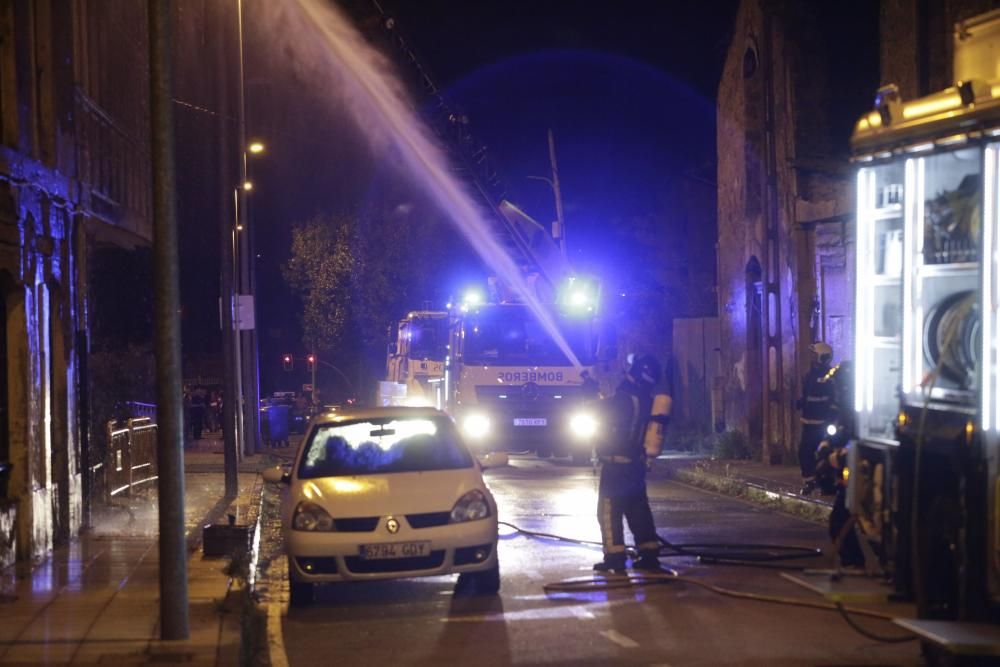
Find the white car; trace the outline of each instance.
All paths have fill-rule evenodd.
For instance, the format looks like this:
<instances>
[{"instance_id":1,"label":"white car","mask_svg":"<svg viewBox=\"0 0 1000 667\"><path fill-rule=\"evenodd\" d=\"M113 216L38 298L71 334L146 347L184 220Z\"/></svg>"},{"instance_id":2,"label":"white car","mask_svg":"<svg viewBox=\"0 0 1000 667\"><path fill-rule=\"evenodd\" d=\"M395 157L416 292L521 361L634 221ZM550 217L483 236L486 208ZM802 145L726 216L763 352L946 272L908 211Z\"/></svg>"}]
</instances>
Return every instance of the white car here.
<instances>
[{"instance_id":1,"label":"white car","mask_svg":"<svg viewBox=\"0 0 1000 667\"><path fill-rule=\"evenodd\" d=\"M302 441L289 473L278 467L263 472L265 481L286 483L290 487L283 501L282 517L293 606L311 601L316 583L460 574L458 589L470 587L482 593L497 593L500 583L497 553L498 528L496 503L482 477L481 466L506 464L506 456L491 454L481 463L469 453L450 417L440 411L428 408L387 407L383 408L340 410L316 415Z\"/></svg>"}]
</instances>

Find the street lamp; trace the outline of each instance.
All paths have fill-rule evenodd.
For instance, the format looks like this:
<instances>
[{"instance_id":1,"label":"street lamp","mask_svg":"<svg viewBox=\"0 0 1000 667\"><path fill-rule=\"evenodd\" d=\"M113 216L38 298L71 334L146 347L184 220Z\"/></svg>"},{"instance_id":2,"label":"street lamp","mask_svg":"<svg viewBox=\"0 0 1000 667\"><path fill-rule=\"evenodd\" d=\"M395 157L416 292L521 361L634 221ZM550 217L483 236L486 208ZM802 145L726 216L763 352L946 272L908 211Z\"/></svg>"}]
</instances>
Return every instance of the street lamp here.
<instances>
[{"instance_id":1,"label":"street lamp","mask_svg":"<svg viewBox=\"0 0 1000 667\"><path fill-rule=\"evenodd\" d=\"M250 297L252 311L253 280L252 249L252 230L247 229L247 193L254 187L248 177L247 154L261 154L264 145L258 141L248 144L246 134L244 88L243 1L236 0L238 46L237 59L238 73L238 124L238 141L241 147L239 154L238 179L233 185L234 219L232 224L224 223L224 233L221 237L221 282L224 369L226 398L226 418L229 428L224 439L226 496L235 496L238 491L237 465L239 455L259 451L259 388L257 370L257 341L252 330L245 330L250 318L240 316L246 313L245 296ZM247 410L245 399L249 394L252 409Z\"/></svg>"},{"instance_id":2,"label":"street lamp","mask_svg":"<svg viewBox=\"0 0 1000 667\"><path fill-rule=\"evenodd\" d=\"M236 213L235 231L244 233L234 236L235 267L238 322L235 335L239 400L237 408L243 435L243 447L248 454L259 450L259 385L255 312L255 269L253 259L253 230L248 228L248 194L254 190L254 183L248 177L248 154L258 155L264 152L264 143L256 141L246 145L241 157L241 184L234 189L234 209Z\"/></svg>"},{"instance_id":3,"label":"street lamp","mask_svg":"<svg viewBox=\"0 0 1000 667\"><path fill-rule=\"evenodd\" d=\"M566 257L565 227L559 178L555 149L554 138L551 128L548 131L548 142L552 174L552 178L536 176L528 176L529 179L544 181L549 184L554 194L556 210L556 222L553 226L552 235L554 239L558 244L564 258Z\"/></svg>"},{"instance_id":4,"label":"street lamp","mask_svg":"<svg viewBox=\"0 0 1000 667\"><path fill-rule=\"evenodd\" d=\"M331 363L319 358L317 354L313 353L307 356L308 366L312 373L312 388L313 404L318 408L318 402L317 398L318 394L316 383L317 381L316 377L318 365L321 364L335 371L344 380L352 394L358 395L353 384L346 374L341 371L338 367Z\"/></svg>"},{"instance_id":5,"label":"street lamp","mask_svg":"<svg viewBox=\"0 0 1000 667\"><path fill-rule=\"evenodd\" d=\"M255 327L237 331L237 361L241 369L241 383L239 389L240 404L245 422L245 432L251 435L243 444L248 453L260 451L260 435L259 418L260 396L258 360L258 341ZM237 0L238 76L238 102L237 107L239 138L241 147L240 180L242 184L238 197L238 228L246 228L248 223L247 195L254 186L248 177L248 155L259 155L265 151L264 143L257 139L247 142L244 61L243 0ZM240 247L237 276L240 296L248 296L249 306L255 312L254 296L255 292L254 229L246 229Z\"/></svg>"}]
</instances>

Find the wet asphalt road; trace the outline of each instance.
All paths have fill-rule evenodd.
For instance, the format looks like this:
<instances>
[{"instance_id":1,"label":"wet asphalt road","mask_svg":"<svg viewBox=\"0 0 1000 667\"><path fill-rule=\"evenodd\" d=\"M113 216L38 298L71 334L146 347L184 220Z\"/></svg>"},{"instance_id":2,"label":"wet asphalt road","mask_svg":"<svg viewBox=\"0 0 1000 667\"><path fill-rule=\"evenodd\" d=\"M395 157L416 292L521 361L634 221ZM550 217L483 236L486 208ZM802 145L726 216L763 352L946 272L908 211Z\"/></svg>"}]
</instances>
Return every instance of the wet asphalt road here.
<instances>
[{"instance_id":1,"label":"wet asphalt road","mask_svg":"<svg viewBox=\"0 0 1000 667\"><path fill-rule=\"evenodd\" d=\"M920 665L918 644L880 644L856 634L833 612L731 599L683 582L616 591L545 595L543 583L577 577L591 577L591 564L601 557L596 548L528 537L502 526L499 550L502 578L501 594L494 597L453 597L454 576L320 587L314 606L290 609L281 621L285 648L291 666L339 663L374 665L506 665L510 664L619 665ZM761 542L825 547L825 527L662 479L650 479L649 493L659 532L671 542ZM500 519L527 529L599 540L596 516L596 478L591 469L515 456L510 467L487 471L486 477L499 505ZM682 574L729 588L815 600L819 598L780 578L775 570L699 564L688 558L663 559ZM898 629L881 621L860 619L862 625L884 635L899 635ZM827 567L827 559L812 559L809 566Z\"/></svg>"}]
</instances>

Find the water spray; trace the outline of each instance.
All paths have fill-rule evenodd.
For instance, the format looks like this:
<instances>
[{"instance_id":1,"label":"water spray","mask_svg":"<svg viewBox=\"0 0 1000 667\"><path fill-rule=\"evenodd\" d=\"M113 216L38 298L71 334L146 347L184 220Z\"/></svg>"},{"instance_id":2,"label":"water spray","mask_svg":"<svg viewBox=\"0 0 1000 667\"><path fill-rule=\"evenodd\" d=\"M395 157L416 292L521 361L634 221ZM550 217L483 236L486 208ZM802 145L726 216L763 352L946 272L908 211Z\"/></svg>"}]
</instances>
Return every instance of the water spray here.
<instances>
[{"instance_id":1,"label":"water spray","mask_svg":"<svg viewBox=\"0 0 1000 667\"><path fill-rule=\"evenodd\" d=\"M582 365L560 331L550 311L540 302L519 268L491 232L489 223L463 186L452 174L444 153L412 110L403 89L378 52L368 45L349 20L333 4L319 0L298 0L298 6L326 47L319 55L327 69L339 73L350 93L349 108L354 120L374 146L387 140L409 176L422 185L435 203L447 216L481 258L519 297L577 370L582 370Z\"/></svg>"}]
</instances>

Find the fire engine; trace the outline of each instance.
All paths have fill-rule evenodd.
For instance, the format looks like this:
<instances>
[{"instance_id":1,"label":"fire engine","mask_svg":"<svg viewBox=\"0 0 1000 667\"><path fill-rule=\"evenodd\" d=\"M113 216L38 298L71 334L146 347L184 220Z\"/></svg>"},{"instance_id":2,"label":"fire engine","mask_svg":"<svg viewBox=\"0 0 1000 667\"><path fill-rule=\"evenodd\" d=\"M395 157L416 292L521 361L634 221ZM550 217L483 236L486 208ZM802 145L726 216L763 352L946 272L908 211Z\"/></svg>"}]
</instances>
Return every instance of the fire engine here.
<instances>
[{"instance_id":1,"label":"fire engine","mask_svg":"<svg viewBox=\"0 0 1000 667\"><path fill-rule=\"evenodd\" d=\"M394 342L388 346L386 382L380 383L380 403L385 405L396 404L408 404L444 408L446 401L444 386L445 366L448 355L450 328L449 313L444 311L415 311L410 313L398 323Z\"/></svg>"},{"instance_id":2,"label":"fire engine","mask_svg":"<svg viewBox=\"0 0 1000 667\"><path fill-rule=\"evenodd\" d=\"M848 460L847 508L858 518L865 548L891 578L898 595L916 601L920 620L905 625L929 642L953 646L971 631L997 635L993 626L967 625L969 621L996 622L1000 605L1000 480L997 475L1000 446L1000 50L1000 11L959 23L955 35L954 86L919 99L904 100L892 84L877 91L875 109L859 119L852 137L853 158L857 166L855 361L854 395L857 431Z\"/></svg>"},{"instance_id":3,"label":"fire engine","mask_svg":"<svg viewBox=\"0 0 1000 667\"><path fill-rule=\"evenodd\" d=\"M599 288L596 281L573 277L566 280L553 308L555 323L575 359L571 359L542 326L525 303L496 293L488 299L480 290L471 290L454 307L451 350L445 381L450 410L471 445L486 449L534 450L541 459L553 455L570 456L578 463L589 461L597 425L592 403L598 396L598 387L593 375L597 348L596 319Z\"/></svg>"}]
</instances>

